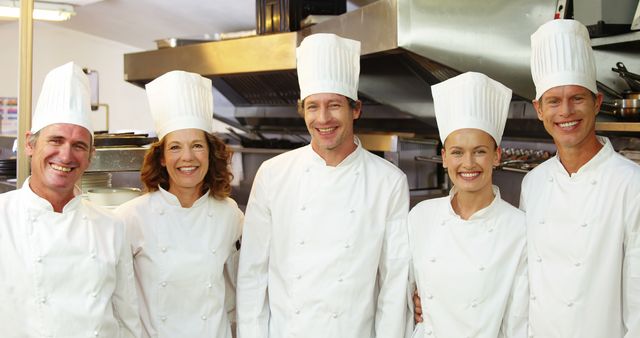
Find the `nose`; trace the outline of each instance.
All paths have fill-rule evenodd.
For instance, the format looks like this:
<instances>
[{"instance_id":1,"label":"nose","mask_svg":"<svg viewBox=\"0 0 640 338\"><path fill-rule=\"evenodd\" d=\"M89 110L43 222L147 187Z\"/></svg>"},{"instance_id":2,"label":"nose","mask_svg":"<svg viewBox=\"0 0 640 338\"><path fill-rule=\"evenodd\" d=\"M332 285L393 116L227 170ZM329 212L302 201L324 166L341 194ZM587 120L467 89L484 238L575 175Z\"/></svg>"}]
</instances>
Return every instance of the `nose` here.
<instances>
[{"instance_id":1,"label":"nose","mask_svg":"<svg viewBox=\"0 0 640 338\"><path fill-rule=\"evenodd\" d=\"M326 105L322 105L318 110L317 118L316 120L320 123L324 123L328 122L331 118L331 116L328 108Z\"/></svg>"},{"instance_id":2,"label":"nose","mask_svg":"<svg viewBox=\"0 0 640 338\"><path fill-rule=\"evenodd\" d=\"M182 159L186 161L191 161L194 157L193 149L191 147L187 147L183 153L182 154Z\"/></svg>"},{"instance_id":3,"label":"nose","mask_svg":"<svg viewBox=\"0 0 640 338\"><path fill-rule=\"evenodd\" d=\"M573 106L570 101L571 100L563 100L561 106L561 111L560 113L562 117L567 117L575 113L574 112Z\"/></svg>"},{"instance_id":4,"label":"nose","mask_svg":"<svg viewBox=\"0 0 640 338\"><path fill-rule=\"evenodd\" d=\"M472 153L473 152L468 152L463 155L462 162L464 168L472 168L475 164L475 159Z\"/></svg>"},{"instance_id":5,"label":"nose","mask_svg":"<svg viewBox=\"0 0 640 338\"><path fill-rule=\"evenodd\" d=\"M72 162L73 157L72 152L72 145L69 143L65 143L58 148L58 155L57 157L64 163L68 163Z\"/></svg>"}]
</instances>

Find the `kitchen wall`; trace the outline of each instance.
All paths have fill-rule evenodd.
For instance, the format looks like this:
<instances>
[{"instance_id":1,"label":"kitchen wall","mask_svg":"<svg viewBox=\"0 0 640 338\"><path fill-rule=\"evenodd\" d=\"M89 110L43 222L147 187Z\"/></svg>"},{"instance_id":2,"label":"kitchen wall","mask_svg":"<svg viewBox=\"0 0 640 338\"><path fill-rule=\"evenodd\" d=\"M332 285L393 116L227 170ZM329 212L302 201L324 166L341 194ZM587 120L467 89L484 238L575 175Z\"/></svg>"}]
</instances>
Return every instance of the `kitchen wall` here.
<instances>
[{"instance_id":1,"label":"kitchen wall","mask_svg":"<svg viewBox=\"0 0 640 338\"><path fill-rule=\"evenodd\" d=\"M46 73L53 68L70 61L75 61L83 67L97 70L99 74L99 87L100 102L108 104L110 109L109 130L136 129L148 130L153 127L144 90L123 80L123 54L141 51L139 48L80 32L37 21L34 25L33 92L33 105L34 109ZM18 97L19 76L18 49L19 29L17 21L5 23L0 22L0 96ZM102 106L94 115L95 130L105 129L105 110ZM228 110L230 105L223 97L215 93L216 110ZM223 130L227 126L217 122L214 126L216 130Z\"/></svg>"}]
</instances>

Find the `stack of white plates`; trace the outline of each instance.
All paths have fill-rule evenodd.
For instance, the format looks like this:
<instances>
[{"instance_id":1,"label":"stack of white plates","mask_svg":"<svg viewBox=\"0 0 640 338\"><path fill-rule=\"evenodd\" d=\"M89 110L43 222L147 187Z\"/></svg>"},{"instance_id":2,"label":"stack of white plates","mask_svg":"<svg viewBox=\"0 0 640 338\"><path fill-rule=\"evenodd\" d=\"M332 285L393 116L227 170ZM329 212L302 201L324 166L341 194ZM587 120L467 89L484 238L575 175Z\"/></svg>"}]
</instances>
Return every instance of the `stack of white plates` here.
<instances>
[{"instance_id":1,"label":"stack of white plates","mask_svg":"<svg viewBox=\"0 0 640 338\"><path fill-rule=\"evenodd\" d=\"M112 174L108 172L85 172L81 179L81 189L84 195L91 189L106 188L110 188L111 184Z\"/></svg>"}]
</instances>

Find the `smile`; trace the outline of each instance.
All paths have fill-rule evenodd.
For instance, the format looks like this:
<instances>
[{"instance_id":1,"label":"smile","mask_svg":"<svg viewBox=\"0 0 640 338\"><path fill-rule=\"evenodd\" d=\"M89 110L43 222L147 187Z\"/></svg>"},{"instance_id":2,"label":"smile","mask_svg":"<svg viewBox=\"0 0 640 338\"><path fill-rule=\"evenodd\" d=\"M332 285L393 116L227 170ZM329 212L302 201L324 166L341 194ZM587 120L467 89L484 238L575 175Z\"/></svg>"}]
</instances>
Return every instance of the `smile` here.
<instances>
[{"instance_id":1,"label":"smile","mask_svg":"<svg viewBox=\"0 0 640 338\"><path fill-rule=\"evenodd\" d=\"M480 175L480 172L462 172L458 174L463 178L468 179L472 179Z\"/></svg>"},{"instance_id":2,"label":"smile","mask_svg":"<svg viewBox=\"0 0 640 338\"><path fill-rule=\"evenodd\" d=\"M52 163L51 165L50 163L51 168L57 171L68 172L70 172L73 168L66 167L58 165Z\"/></svg>"},{"instance_id":3,"label":"smile","mask_svg":"<svg viewBox=\"0 0 640 338\"><path fill-rule=\"evenodd\" d=\"M328 128L315 128L322 134L327 134L333 132L338 127L332 127Z\"/></svg>"},{"instance_id":4,"label":"smile","mask_svg":"<svg viewBox=\"0 0 640 338\"><path fill-rule=\"evenodd\" d=\"M184 173L191 173L196 170L198 169L198 167L192 166L188 167L182 167L178 168L178 170Z\"/></svg>"},{"instance_id":5,"label":"smile","mask_svg":"<svg viewBox=\"0 0 640 338\"><path fill-rule=\"evenodd\" d=\"M569 122L557 123L558 126L562 128L570 128L578 124L580 122L578 121L571 121Z\"/></svg>"}]
</instances>

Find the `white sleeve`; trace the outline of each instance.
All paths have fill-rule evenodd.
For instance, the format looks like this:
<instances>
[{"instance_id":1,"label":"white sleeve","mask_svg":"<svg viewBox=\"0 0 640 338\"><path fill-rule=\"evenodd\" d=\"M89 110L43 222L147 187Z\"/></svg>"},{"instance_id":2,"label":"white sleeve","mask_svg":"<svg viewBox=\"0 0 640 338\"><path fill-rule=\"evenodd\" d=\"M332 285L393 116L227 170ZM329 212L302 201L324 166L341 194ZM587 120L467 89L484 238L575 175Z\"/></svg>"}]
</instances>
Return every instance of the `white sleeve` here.
<instances>
[{"instance_id":1,"label":"white sleeve","mask_svg":"<svg viewBox=\"0 0 640 338\"><path fill-rule=\"evenodd\" d=\"M504 314L499 337L510 338L524 338L528 337L528 318L529 296L527 250L527 246L524 244L520 257L513 284L510 293L506 309Z\"/></svg>"},{"instance_id":2,"label":"white sleeve","mask_svg":"<svg viewBox=\"0 0 640 338\"><path fill-rule=\"evenodd\" d=\"M637 195L622 207L629 209L625 216L625 228L624 257L622 275L622 281L623 291L622 295L624 327L628 330L624 338L640 337L640 195Z\"/></svg>"},{"instance_id":3,"label":"white sleeve","mask_svg":"<svg viewBox=\"0 0 640 338\"><path fill-rule=\"evenodd\" d=\"M255 177L247 207L243 231L237 282L237 304L238 338L268 338L268 325L270 316L267 292L270 244L272 221L268 201L268 193L265 180L268 176L265 172L264 166L260 167Z\"/></svg>"},{"instance_id":4,"label":"white sleeve","mask_svg":"<svg viewBox=\"0 0 640 338\"><path fill-rule=\"evenodd\" d=\"M380 288L378 296L375 324L376 337L382 338L391 337L404 337L406 328L407 304L406 294L408 286L410 256L409 251L407 227L407 217L409 209L409 191L406 176L403 175L401 179L396 182L389 201L389 212L387 216L385 234L379 265L378 274Z\"/></svg>"},{"instance_id":5,"label":"white sleeve","mask_svg":"<svg viewBox=\"0 0 640 338\"><path fill-rule=\"evenodd\" d=\"M120 249L119 258L116 267L116 286L112 297L112 301L114 314L120 325L121 332L120 337L133 338L141 337L142 331L138 309L137 297L131 249L128 238L125 234L124 226L120 221L121 230Z\"/></svg>"}]
</instances>

